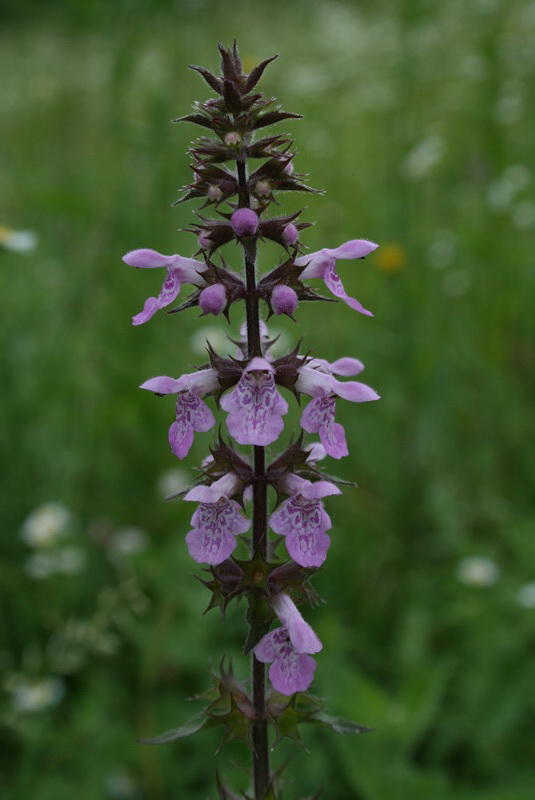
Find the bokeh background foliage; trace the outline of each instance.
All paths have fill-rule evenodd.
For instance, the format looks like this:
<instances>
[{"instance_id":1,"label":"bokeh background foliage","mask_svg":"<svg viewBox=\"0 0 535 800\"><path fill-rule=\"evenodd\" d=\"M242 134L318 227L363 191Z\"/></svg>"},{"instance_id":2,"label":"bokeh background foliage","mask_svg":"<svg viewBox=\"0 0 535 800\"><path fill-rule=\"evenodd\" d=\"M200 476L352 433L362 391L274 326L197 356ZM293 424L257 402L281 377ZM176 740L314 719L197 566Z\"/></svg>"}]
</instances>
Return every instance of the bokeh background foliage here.
<instances>
[{"instance_id":1,"label":"bokeh background foliage","mask_svg":"<svg viewBox=\"0 0 535 800\"><path fill-rule=\"evenodd\" d=\"M216 43L237 38L247 63L281 52L263 80L264 90L307 118L290 126L299 146L296 167L327 192L324 197L283 198L286 210L308 205L304 218L318 222L303 238L312 250L363 235L382 244L367 261L342 266L345 287L377 315L371 320L340 306L301 307L297 325L276 321L289 344L299 336L320 356L356 355L368 365L364 378L384 396L378 404L339 407L353 454L336 471L360 485L328 503L334 526L330 558L315 584L327 603L308 615L326 645L318 660L316 691L329 698L329 709L376 728L374 734L350 740L305 729L307 752L289 741L273 753L276 765L290 752L287 797L305 796L324 784L324 798L395 799L523 800L533 791L535 556L533 493L534 237L533 157L535 46L534 0L402 0L398 2L200 2L3 1L0 32L1 116L0 224L38 234L33 250L0 252L2 355L1 624L2 716L0 731L3 798L128 800L213 797L215 767L240 786L248 780L232 763L247 757L239 743L213 757L219 738L209 733L169 748L141 748L134 740L180 724L196 711L184 699L209 687L208 661L229 652L244 679L242 608L232 612L223 626L215 611L199 620L208 596L194 577L183 540L190 514L179 502L163 503L163 494L191 479L190 465L205 454L209 436L199 436L187 465L177 463L165 442L173 404L136 390L152 374L179 375L187 364L201 363L206 324L216 339L226 324L161 314L139 330L129 323L159 279L127 268L119 259L126 250L141 246L192 255L196 244L180 229L191 220L191 207L169 207L188 178L186 147L196 130L168 123L208 93L187 63L216 67ZM262 265L267 270L274 252L266 248Z\"/></svg>"}]
</instances>

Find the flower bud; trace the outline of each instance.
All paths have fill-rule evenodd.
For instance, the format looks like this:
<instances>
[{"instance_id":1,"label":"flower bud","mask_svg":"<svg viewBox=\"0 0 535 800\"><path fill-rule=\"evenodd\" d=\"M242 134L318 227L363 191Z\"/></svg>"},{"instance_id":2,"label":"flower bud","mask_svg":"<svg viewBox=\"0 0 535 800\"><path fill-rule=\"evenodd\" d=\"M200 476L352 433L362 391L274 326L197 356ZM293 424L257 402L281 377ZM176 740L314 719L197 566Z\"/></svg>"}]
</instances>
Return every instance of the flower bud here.
<instances>
[{"instance_id":1,"label":"flower bud","mask_svg":"<svg viewBox=\"0 0 535 800\"><path fill-rule=\"evenodd\" d=\"M293 163L292 161L288 161L283 170L283 172L289 176L293 175L294 169Z\"/></svg>"},{"instance_id":2,"label":"flower bud","mask_svg":"<svg viewBox=\"0 0 535 800\"><path fill-rule=\"evenodd\" d=\"M207 196L212 200L218 201L222 199L223 193L219 186L215 184L211 184L208 188L207 192Z\"/></svg>"},{"instance_id":3,"label":"flower bud","mask_svg":"<svg viewBox=\"0 0 535 800\"><path fill-rule=\"evenodd\" d=\"M199 298L199 305L204 314L210 314L218 315L223 311L226 305L227 299L225 287L220 283L218 283L207 287L201 291Z\"/></svg>"},{"instance_id":4,"label":"flower bud","mask_svg":"<svg viewBox=\"0 0 535 800\"><path fill-rule=\"evenodd\" d=\"M254 189L254 193L258 196L269 196L271 193L271 186L268 180L261 180L256 182Z\"/></svg>"},{"instance_id":5,"label":"flower bud","mask_svg":"<svg viewBox=\"0 0 535 800\"><path fill-rule=\"evenodd\" d=\"M238 237L255 234L258 227L258 216L252 209L246 208L240 208L233 213L230 220L233 228Z\"/></svg>"},{"instance_id":6,"label":"flower bud","mask_svg":"<svg viewBox=\"0 0 535 800\"><path fill-rule=\"evenodd\" d=\"M298 304L298 298L296 292L290 287L283 284L278 284L273 289L271 297L271 303L274 313L278 315L285 314L291 316L295 310Z\"/></svg>"},{"instance_id":7,"label":"flower bud","mask_svg":"<svg viewBox=\"0 0 535 800\"><path fill-rule=\"evenodd\" d=\"M241 135L237 132L228 132L224 138L224 143L229 146L238 145L241 141Z\"/></svg>"},{"instance_id":8,"label":"flower bud","mask_svg":"<svg viewBox=\"0 0 535 800\"><path fill-rule=\"evenodd\" d=\"M282 232L282 237L284 241L288 245L293 245L297 242L299 237L299 233L297 227L292 223L288 223L284 228Z\"/></svg>"},{"instance_id":9,"label":"flower bud","mask_svg":"<svg viewBox=\"0 0 535 800\"><path fill-rule=\"evenodd\" d=\"M201 231L201 232L198 238L198 243L200 247L204 250L208 250L213 247L213 243L209 236L209 231Z\"/></svg>"}]
</instances>

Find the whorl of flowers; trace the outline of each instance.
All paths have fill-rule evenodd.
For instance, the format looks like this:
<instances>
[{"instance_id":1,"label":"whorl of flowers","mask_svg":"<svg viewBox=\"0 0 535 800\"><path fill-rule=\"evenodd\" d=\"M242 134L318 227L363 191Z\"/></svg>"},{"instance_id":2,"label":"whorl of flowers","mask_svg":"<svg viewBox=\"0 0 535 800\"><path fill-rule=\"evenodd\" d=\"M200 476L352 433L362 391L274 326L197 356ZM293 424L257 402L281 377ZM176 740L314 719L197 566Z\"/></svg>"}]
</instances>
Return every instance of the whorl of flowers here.
<instances>
[{"instance_id":1,"label":"whorl of flowers","mask_svg":"<svg viewBox=\"0 0 535 800\"><path fill-rule=\"evenodd\" d=\"M200 126L206 133L190 145L192 179L177 202L201 200L196 221L187 228L195 237L191 255L166 255L144 247L130 251L122 258L128 265L144 269L164 268L166 274L158 295L149 297L132 321L140 326L176 301L184 283L194 290L173 312L199 306L202 313L229 316L232 305L240 304L246 315L234 357L222 357L209 346L207 363L177 378L162 376L148 378L140 387L161 395L175 395L176 411L168 433L172 454L182 460L191 448L195 433L206 433L216 426L214 411L222 410L225 422L202 465L200 478L183 499L196 504L185 545L195 562L207 565L211 580L203 581L213 594L209 607L218 606L224 612L232 599L246 594L248 631L244 651L253 653L253 683L251 696L224 665L214 677L218 705L211 704L200 714L194 731L179 729L147 742L171 741L216 722L225 726L225 738L244 738L252 744L254 800L278 796L277 774L270 771L268 759L268 722L275 728L277 742L284 735L298 736L297 722L314 721L334 726L313 697L306 694L317 666L312 656L322 649L321 642L295 605L317 601L309 577L325 562L331 542L331 520L323 504L330 496L342 494L338 484L318 470L318 461L327 455L339 459L349 454L344 428L335 421L336 398L356 403L378 399L377 393L364 383L344 379L362 372L362 362L346 356L332 363L300 352L299 345L279 359L271 354L273 342L261 315L295 315L300 302L326 300L308 281L319 280L351 309L368 316L372 313L347 294L337 271L337 262L364 258L378 246L365 239L352 239L339 246L308 253L301 234L311 223L300 220L301 212L290 214L273 213L279 192L314 192L295 168L293 139L286 133L265 134L266 127L301 116L284 111L256 90L258 82L273 56L245 74L235 43L228 49L220 45L221 74L193 65L216 96L194 104L194 112L177 119ZM302 430L279 455L273 449L284 430L284 415L301 395L309 396L300 419ZM257 246L268 239L281 247L281 259L268 273L258 274L256 263ZM245 266L240 274L228 267L222 248L240 244ZM218 781L221 798L234 796ZM274 689L265 688L265 663ZM249 550L249 557L238 559L234 553ZM320 441L308 440L304 434L318 434ZM332 547L342 547L334 536ZM367 730L357 725L352 733Z\"/></svg>"}]
</instances>

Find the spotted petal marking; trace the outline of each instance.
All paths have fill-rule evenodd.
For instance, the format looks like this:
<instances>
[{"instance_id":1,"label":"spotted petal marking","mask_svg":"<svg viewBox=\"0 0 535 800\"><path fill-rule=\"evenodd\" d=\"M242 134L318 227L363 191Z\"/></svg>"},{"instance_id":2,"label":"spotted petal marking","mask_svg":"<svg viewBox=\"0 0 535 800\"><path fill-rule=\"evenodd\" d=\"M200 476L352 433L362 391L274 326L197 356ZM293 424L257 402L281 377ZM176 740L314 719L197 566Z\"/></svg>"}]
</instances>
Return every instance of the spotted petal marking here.
<instances>
[{"instance_id":1,"label":"spotted petal marking","mask_svg":"<svg viewBox=\"0 0 535 800\"><path fill-rule=\"evenodd\" d=\"M326 392L311 400L303 412L301 419L301 426L309 433L319 433L321 441L328 455L338 459L348 455L348 451L344 428L341 424L335 422L335 396L331 393Z\"/></svg>"},{"instance_id":2,"label":"spotted petal marking","mask_svg":"<svg viewBox=\"0 0 535 800\"><path fill-rule=\"evenodd\" d=\"M134 325L139 325L146 322L159 310L167 306L174 301L180 292L181 284L177 272L171 268L167 268L167 274L158 297L149 297L145 303L143 310L133 317L132 321Z\"/></svg>"},{"instance_id":3,"label":"spotted petal marking","mask_svg":"<svg viewBox=\"0 0 535 800\"><path fill-rule=\"evenodd\" d=\"M269 677L275 689L286 696L291 695L298 691L306 691L312 682L316 666L314 659L310 655L298 653L292 645L287 628L281 627L270 632L263 637L254 649L255 657L263 663L273 662L269 671Z\"/></svg>"},{"instance_id":4,"label":"spotted petal marking","mask_svg":"<svg viewBox=\"0 0 535 800\"><path fill-rule=\"evenodd\" d=\"M329 261L324 276L324 280L327 287L335 296L343 300L351 308L365 315L373 316L372 312L364 308L360 302L348 295L338 274L336 268L336 262L334 258Z\"/></svg>"},{"instance_id":5,"label":"spotted petal marking","mask_svg":"<svg viewBox=\"0 0 535 800\"><path fill-rule=\"evenodd\" d=\"M229 412L227 419L227 426L234 439L240 444L249 444L265 446L270 444L276 440L284 427L281 415L286 414L288 410L288 404L281 396L276 388L273 374L267 371L253 370L248 372L244 372L239 382L231 394L224 397L221 403L222 408Z\"/></svg>"},{"instance_id":6,"label":"spotted petal marking","mask_svg":"<svg viewBox=\"0 0 535 800\"><path fill-rule=\"evenodd\" d=\"M331 521L324 509L323 504L319 499L307 500L300 494L296 494L283 502L270 518L270 525L275 532L285 536L287 549L294 561L304 567L318 567L324 563L330 543L330 538L325 532L332 527Z\"/></svg>"},{"instance_id":7,"label":"spotted petal marking","mask_svg":"<svg viewBox=\"0 0 535 800\"><path fill-rule=\"evenodd\" d=\"M176 421L169 427L169 441L172 451L179 459L183 459L189 451L193 443L194 431L205 432L211 429L215 424L215 419L213 414L206 404L197 396L186 390L177 395L176 410Z\"/></svg>"},{"instance_id":8,"label":"spotted petal marking","mask_svg":"<svg viewBox=\"0 0 535 800\"><path fill-rule=\"evenodd\" d=\"M186 541L190 555L197 562L215 565L220 564L228 558L237 546L236 536L247 531L252 523L241 513L239 504L223 496L217 503L200 503L197 509L192 516L191 523L194 527L186 536Z\"/></svg>"}]
</instances>

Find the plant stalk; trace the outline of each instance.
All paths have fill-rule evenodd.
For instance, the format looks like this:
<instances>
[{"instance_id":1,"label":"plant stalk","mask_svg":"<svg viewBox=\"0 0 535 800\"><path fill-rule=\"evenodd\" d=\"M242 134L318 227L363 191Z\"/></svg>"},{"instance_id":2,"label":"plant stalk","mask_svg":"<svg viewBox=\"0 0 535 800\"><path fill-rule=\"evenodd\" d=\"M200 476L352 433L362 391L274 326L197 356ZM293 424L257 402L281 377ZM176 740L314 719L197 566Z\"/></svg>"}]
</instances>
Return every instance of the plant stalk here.
<instances>
[{"instance_id":1,"label":"plant stalk","mask_svg":"<svg viewBox=\"0 0 535 800\"><path fill-rule=\"evenodd\" d=\"M267 721L266 716L265 691L266 680L264 664L258 661L253 652L252 657L252 675L253 701L256 717L252 727L252 743L254 794L254 800L265 800L269 786L270 776ZM267 487L265 465L265 447L254 445L252 553L253 558L260 556L265 561L267 557ZM247 293L246 298L247 342L248 358L263 357L260 328L259 303L256 285L256 239L243 241ZM250 207L250 199L247 185L246 164L244 159L237 159L237 166L240 200L240 207Z\"/></svg>"}]
</instances>

